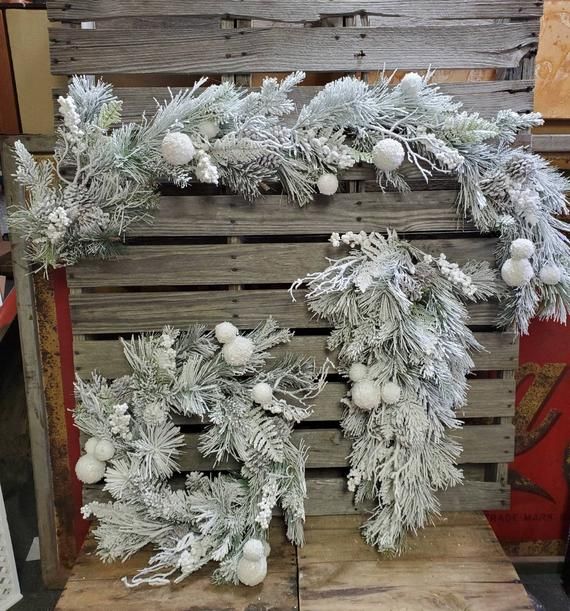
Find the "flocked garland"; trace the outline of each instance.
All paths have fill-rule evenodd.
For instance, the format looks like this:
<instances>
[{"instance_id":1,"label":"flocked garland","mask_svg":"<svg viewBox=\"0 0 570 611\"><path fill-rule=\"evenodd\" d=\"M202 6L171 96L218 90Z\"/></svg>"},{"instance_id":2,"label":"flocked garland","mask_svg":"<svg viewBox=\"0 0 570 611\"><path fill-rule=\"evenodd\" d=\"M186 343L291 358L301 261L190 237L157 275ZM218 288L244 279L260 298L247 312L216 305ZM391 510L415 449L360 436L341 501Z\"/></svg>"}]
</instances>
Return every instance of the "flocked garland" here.
<instances>
[{"instance_id":1,"label":"flocked garland","mask_svg":"<svg viewBox=\"0 0 570 611\"><path fill-rule=\"evenodd\" d=\"M150 213L157 203L159 179L166 179L184 187L195 181L223 185L251 200L274 182L280 182L287 197L303 206L308 203L316 191L330 196L338 190L338 172L361 162L374 164L379 185L403 191L409 189L400 168L407 159L427 181L435 173L456 175L459 185L458 214L471 218L481 232L500 232L497 260L509 291L499 322L526 334L532 316L565 322L570 306L570 247L564 233L569 226L553 216L567 211L564 193L569 183L542 159L523 148L511 148L518 132L543 123L538 113L522 115L504 109L490 120L461 110L461 104L428 82L430 75L407 74L396 86L383 77L373 86L349 76L330 83L301 109L294 123L287 117L295 108L288 94L305 76L296 72L280 82L267 77L259 91L248 93L227 82L198 90L204 81L158 105L155 116L119 126L122 107L109 86L80 76L73 79L67 96L58 100L63 121L58 133L54 164L46 160L37 164L21 143L15 144L18 161L17 179L27 190L27 206L12 213L11 226L27 240L30 259L41 268L72 264L85 257L109 257L116 253L125 232L133 222L151 219ZM519 247L510 245L517 240L528 240L522 257Z\"/></svg>"},{"instance_id":2,"label":"flocked garland","mask_svg":"<svg viewBox=\"0 0 570 611\"><path fill-rule=\"evenodd\" d=\"M281 507L290 541L299 546L303 541L304 503L306 492L304 473L306 447L291 443L292 425L310 415L310 403L323 387L326 369L318 369L310 358L288 354L272 359L267 350L290 340L292 334L270 319L250 333L242 336L230 322L217 325L214 335L198 325L185 332L167 328L160 334L145 335L122 344L132 373L109 383L96 374L91 381L76 382L78 405L74 412L75 425L90 437L75 468L80 481L93 484L104 478L104 488L114 499L110 503L92 502L83 507L83 514L99 519L94 532L98 544L97 553L105 560L126 559L149 543L157 550L146 567L125 584L135 586L144 583L159 585L181 580L212 560L220 563L213 577L218 581L257 585L266 575L268 554L267 531L275 505ZM218 464L232 458L242 466L239 474L206 475L190 472L182 487L175 487L168 480L181 469L178 460L186 440L175 420L176 415L206 418L208 425L200 437L198 449Z\"/></svg>"},{"instance_id":3,"label":"flocked garland","mask_svg":"<svg viewBox=\"0 0 570 611\"><path fill-rule=\"evenodd\" d=\"M456 464L462 448L449 434L461 425L455 414L465 404L468 385L466 377L473 365L469 352L481 348L467 326L468 315L464 302L474 302L496 297L498 289L494 273L486 263L470 262L461 267L447 260L444 254L435 257L426 254L389 232L387 238L377 233L349 233L331 236L332 245L350 247L348 255L330 262L324 271L312 273L294 283L293 289L306 283L308 308L334 326L327 343L329 350L338 350L338 370L349 379L351 385L343 402L346 406L341 425L345 433L353 441L349 461L348 488L355 493L355 502L371 501L376 508L363 528L366 541L384 552L401 552L407 530L414 532L426 525L440 510L436 492L461 483L462 475Z\"/></svg>"}]
</instances>

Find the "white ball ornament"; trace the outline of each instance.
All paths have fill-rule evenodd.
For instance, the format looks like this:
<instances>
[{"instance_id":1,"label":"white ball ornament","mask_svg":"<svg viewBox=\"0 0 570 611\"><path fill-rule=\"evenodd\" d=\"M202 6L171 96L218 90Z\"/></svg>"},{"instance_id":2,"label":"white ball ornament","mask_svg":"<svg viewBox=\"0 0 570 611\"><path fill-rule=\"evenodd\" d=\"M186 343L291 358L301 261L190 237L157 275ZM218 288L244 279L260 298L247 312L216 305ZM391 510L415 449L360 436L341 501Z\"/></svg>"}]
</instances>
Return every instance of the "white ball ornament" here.
<instances>
[{"instance_id":1,"label":"white ball ornament","mask_svg":"<svg viewBox=\"0 0 570 611\"><path fill-rule=\"evenodd\" d=\"M405 75L402 79L400 83L400 87L403 92L408 95L413 96L417 95L424 87L426 85L422 76L414 72L410 72Z\"/></svg>"},{"instance_id":2,"label":"white ball ornament","mask_svg":"<svg viewBox=\"0 0 570 611\"><path fill-rule=\"evenodd\" d=\"M94 455L96 447L100 440L101 439L94 437L90 437L87 441L84 446L85 452L88 454Z\"/></svg>"},{"instance_id":3,"label":"white ball ornament","mask_svg":"<svg viewBox=\"0 0 570 611\"><path fill-rule=\"evenodd\" d=\"M238 335L238 330L232 323L228 322L223 322L216 325L215 330L215 336L219 343L225 344L234 340Z\"/></svg>"},{"instance_id":4,"label":"white ball ornament","mask_svg":"<svg viewBox=\"0 0 570 611\"><path fill-rule=\"evenodd\" d=\"M219 125L212 121L204 121L198 124L198 131L205 137L209 139L213 139L218 135L219 131Z\"/></svg>"},{"instance_id":5,"label":"white ball ornament","mask_svg":"<svg viewBox=\"0 0 570 611\"><path fill-rule=\"evenodd\" d=\"M561 279L562 273L560 268L556 265L552 263L548 263L542 267L539 273L539 277L541 281L545 284L550 285L555 285L559 283Z\"/></svg>"},{"instance_id":6,"label":"white ball ornament","mask_svg":"<svg viewBox=\"0 0 570 611\"><path fill-rule=\"evenodd\" d=\"M389 405L395 404L399 401L401 394L401 390L398 384L394 382L388 382L383 385L381 390L382 398L383 402Z\"/></svg>"},{"instance_id":7,"label":"white ball ornament","mask_svg":"<svg viewBox=\"0 0 570 611\"><path fill-rule=\"evenodd\" d=\"M87 484L92 484L101 480L104 476L106 467L105 463L99 460L91 454L85 454L79 458L75 466L75 472L79 480Z\"/></svg>"},{"instance_id":8,"label":"white ball ornament","mask_svg":"<svg viewBox=\"0 0 570 611\"><path fill-rule=\"evenodd\" d=\"M190 162L193 158L195 154L195 149L191 139L188 135L181 132L172 132L165 135L162 141L161 148L162 155L167 163L175 166L184 165Z\"/></svg>"},{"instance_id":9,"label":"white ball ornament","mask_svg":"<svg viewBox=\"0 0 570 611\"><path fill-rule=\"evenodd\" d=\"M248 586L255 586L261 583L264 579L267 573L267 561L263 542L257 539L251 539L246 542L243 549L242 556L238 562L237 571L237 575L240 582Z\"/></svg>"},{"instance_id":10,"label":"white ball ornament","mask_svg":"<svg viewBox=\"0 0 570 611\"><path fill-rule=\"evenodd\" d=\"M535 249L534 244L529 240L524 238L520 238L511 242L510 249L510 254L512 259L517 260L527 259L533 256Z\"/></svg>"},{"instance_id":11,"label":"white ball ornament","mask_svg":"<svg viewBox=\"0 0 570 611\"><path fill-rule=\"evenodd\" d=\"M534 273L531 263L527 258L518 260L512 259L507 259L501 268L501 277L508 286L513 287L521 287L527 285L532 280Z\"/></svg>"},{"instance_id":12,"label":"white ball ornament","mask_svg":"<svg viewBox=\"0 0 570 611\"><path fill-rule=\"evenodd\" d=\"M114 456L115 452L115 448L112 442L105 439L101 439L97 444L95 448L94 454L95 458L99 460L104 462L110 460Z\"/></svg>"},{"instance_id":13,"label":"white ball ornament","mask_svg":"<svg viewBox=\"0 0 570 611\"><path fill-rule=\"evenodd\" d=\"M350 380L354 382L358 382L366 378L368 371L367 367L361 363L355 363L351 365L348 373Z\"/></svg>"},{"instance_id":14,"label":"white ball ornament","mask_svg":"<svg viewBox=\"0 0 570 611\"><path fill-rule=\"evenodd\" d=\"M378 407L381 401L381 391L379 385L368 379L364 379L354 384L352 388L352 400L354 404L362 410L369 411Z\"/></svg>"},{"instance_id":15,"label":"white ball ornament","mask_svg":"<svg viewBox=\"0 0 570 611\"><path fill-rule=\"evenodd\" d=\"M223 346L222 350L222 354L225 360L230 366L239 367L246 365L253 354L254 345L251 339L241 336L237 336L236 338Z\"/></svg>"},{"instance_id":16,"label":"white ball ornament","mask_svg":"<svg viewBox=\"0 0 570 611\"><path fill-rule=\"evenodd\" d=\"M252 397L255 402L261 405L271 405L273 398L273 389L268 383L262 382L254 385L252 389Z\"/></svg>"},{"instance_id":17,"label":"white ball ornament","mask_svg":"<svg viewBox=\"0 0 570 611\"><path fill-rule=\"evenodd\" d=\"M401 143L394 139L388 138L379 141L374 147L372 153L374 163L377 168L385 172L390 172L395 170L400 167L404 160L405 156L405 152Z\"/></svg>"},{"instance_id":18,"label":"white ball ornament","mask_svg":"<svg viewBox=\"0 0 570 611\"><path fill-rule=\"evenodd\" d=\"M262 541L258 539L249 539L245 544L243 548L242 553L243 557L249 560L258 560L266 557L265 549Z\"/></svg>"},{"instance_id":19,"label":"white ball ornament","mask_svg":"<svg viewBox=\"0 0 570 611\"><path fill-rule=\"evenodd\" d=\"M317 183L317 187L320 193L324 195L330 196L337 192L339 184L336 175L331 173L325 173L319 177Z\"/></svg>"}]
</instances>

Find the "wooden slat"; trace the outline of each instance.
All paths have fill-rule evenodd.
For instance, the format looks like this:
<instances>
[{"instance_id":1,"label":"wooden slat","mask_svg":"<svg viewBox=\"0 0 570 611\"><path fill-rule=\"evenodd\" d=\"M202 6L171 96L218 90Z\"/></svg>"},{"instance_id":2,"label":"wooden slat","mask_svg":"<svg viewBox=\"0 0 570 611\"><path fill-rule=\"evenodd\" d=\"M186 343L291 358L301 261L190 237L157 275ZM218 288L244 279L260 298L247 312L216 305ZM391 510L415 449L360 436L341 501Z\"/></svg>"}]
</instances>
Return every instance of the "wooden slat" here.
<instances>
[{"instance_id":1,"label":"wooden slat","mask_svg":"<svg viewBox=\"0 0 570 611\"><path fill-rule=\"evenodd\" d=\"M346 484L346 477L340 474L335 477L314 476L316 472L308 470L306 482L307 486L307 498L305 502L306 516L324 516L360 514L369 511L373 508L371 503L356 506L353 501L353 494L348 491ZM474 481L470 480L466 474L464 484L436 493L440 502L442 511L470 511L484 509L503 509L508 508L510 501L510 487L496 482ZM101 484L83 487L83 503L97 502L109 502L111 498L108 492L104 492ZM484 469L484 464L476 466ZM178 482L182 487L183 481Z\"/></svg>"},{"instance_id":2,"label":"wooden slat","mask_svg":"<svg viewBox=\"0 0 570 611\"><path fill-rule=\"evenodd\" d=\"M276 290L244 290L236 293L223 291L102 293L70 295L70 303L74 334L128 333L158 330L167 324L182 328L194 323L214 325L227 319L242 328L253 328L262 320L272 316L283 326L297 328L327 328L327 321L314 317L308 310L304 302L304 291L297 291L297 301L293 303L286 289ZM469 305L470 324L478 326L493 325L499 313L499 305L495 301Z\"/></svg>"},{"instance_id":3,"label":"wooden slat","mask_svg":"<svg viewBox=\"0 0 570 611\"><path fill-rule=\"evenodd\" d=\"M263 2L248 0L211 0L207 2L200 0L171 0L166 4L160 0L122 0L118 2L111 0L53 0L48 3L48 15L52 20L89 20L112 19L118 17L191 16L212 16L260 19L289 22L312 22L328 16L357 14L398 16L448 20L482 18L540 17L542 13L542 2L531 0L448 0L433 2L419 2L412 0L400 0L396 3L391 0L374 1L360 0L290 0L285 4L280 0L267 0Z\"/></svg>"},{"instance_id":4,"label":"wooden slat","mask_svg":"<svg viewBox=\"0 0 570 611\"><path fill-rule=\"evenodd\" d=\"M506 557L493 532L483 515L464 513L447 515L435 520L435 526L421 530L417 536L409 536L404 554L395 558L381 557L353 532L362 524L358 516L308 518L306 526L307 543L298 553L299 577L299 593L301 607L313 611L344 611L349 608L363 611L420 609L430 611L440 610L499 611L531 610L533 607L512 565Z\"/></svg>"},{"instance_id":5,"label":"wooden slat","mask_svg":"<svg viewBox=\"0 0 570 611\"><path fill-rule=\"evenodd\" d=\"M536 46L539 21L523 22L418 28L408 27L335 28L279 28L232 30L209 32L165 29L131 30L85 30L54 28L50 31L52 71L57 74L90 73L179 73L268 72L298 70L329 72L333 61L336 71L376 70L383 65L388 69L420 69L435 65L442 68L504 68L517 66L523 57Z\"/></svg>"},{"instance_id":6,"label":"wooden slat","mask_svg":"<svg viewBox=\"0 0 570 611\"><path fill-rule=\"evenodd\" d=\"M37 310L35 282L47 288L50 282L43 277L35 281L27 259L25 242L16 235L12 235L13 272L15 280L19 327L22 349L22 364L25 382L28 426L30 438L31 459L34 475L34 488L37 510L37 520L42 562L41 567L43 581L49 587L63 587L69 568L69 537L73 522L69 512L69 489L66 497L67 507L61 507L62 498L56 499L52 458L61 459L65 450L61 442L61 427L51 427L50 417L55 417L56 424L60 423L57 412L49 414L48 409L54 407L46 393L43 369L46 359L52 356L49 347L42 346L38 328L39 321L48 322L51 326L41 330L48 332L53 329L53 320L49 321L42 312ZM16 170L15 159L9 147L10 141L2 146L2 169L6 187L6 206L22 206L24 202L23 188L12 179ZM57 448L59 455L52 456ZM64 408L60 403L59 410Z\"/></svg>"},{"instance_id":7,"label":"wooden slat","mask_svg":"<svg viewBox=\"0 0 570 611\"><path fill-rule=\"evenodd\" d=\"M269 537L272 552L267 576L262 585L255 588L230 585L214 585L210 577L214 565L209 565L198 571L178 586L166 587L127 589L120 579L125 575L130 577L147 564L152 550L144 550L124 562L102 563L94 553L96 545L92 537L87 540L56 607L57 611L75 611L79 609L95 611L118 609L122 611L152 609L158 611L187 611L191 609L209 611L228 611L232 609L279 609L283 611L295 611L298 607L296 550L285 538L282 522L277 519L271 526Z\"/></svg>"},{"instance_id":8,"label":"wooden slat","mask_svg":"<svg viewBox=\"0 0 570 611\"><path fill-rule=\"evenodd\" d=\"M570 151L570 134L534 134L532 137L532 147L534 151L543 153L562 152L566 152Z\"/></svg>"},{"instance_id":9,"label":"wooden slat","mask_svg":"<svg viewBox=\"0 0 570 611\"><path fill-rule=\"evenodd\" d=\"M277 244L243 244L131 246L117 259L108 261L86 260L70 268L67 273L69 287L126 286L249 284L289 284L311 272L322 268L326 263L326 258L338 258L346 254L346 250L334 248L328 243L281 243ZM494 251L497 243L495 239L474 239L450 239L416 240L413 244L431 254L445 253L448 259L462 264L470 259L495 263Z\"/></svg>"},{"instance_id":10,"label":"wooden slat","mask_svg":"<svg viewBox=\"0 0 570 611\"><path fill-rule=\"evenodd\" d=\"M518 81L493 81L442 83L439 86L442 92L454 96L463 103L466 110L474 112L478 112L484 116L491 116L505 108L509 108L518 112L528 112L532 110L533 100L533 82L528 80ZM142 114L152 114L156 108L155 100L162 101L170 98L169 88L159 87L117 87L114 91L118 98L123 101L123 121L140 121ZM295 89L291 96L298 108L305 104L322 89L321 87L303 86ZM172 88L174 95L184 88ZM64 92L56 89L55 94L56 98Z\"/></svg>"},{"instance_id":11,"label":"wooden slat","mask_svg":"<svg viewBox=\"0 0 570 611\"><path fill-rule=\"evenodd\" d=\"M514 397L515 385L513 380L503 379L475 379L470 381L470 387L467 402L463 409L457 412L458 417L465 418L479 418L512 416L514 412ZM329 382L314 402L313 412L305 422L313 422L338 421L342 418L344 407L339 401L346 395L346 384L338 382ZM198 418L192 419L177 416L174 421L178 424L201 422Z\"/></svg>"},{"instance_id":12,"label":"wooden slat","mask_svg":"<svg viewBox=\"0 0 570 611\"><path fill-rule=\"evenodd\" d=\"M473 230L472 224L457 217L454 205L456 195L455 191L415 191L405 194L393 192L377 193L345 193L330 197L318 196L309 204L303 208L281 196L264 196L252 203L234 195L201 196L162 196L153 224L134 225L129 231L129 236L173 236L274 235L327 235L334 231L384 230L388 226L401 232L428 231L454 232L463 229ZM363 173L374 177L367 168Z\"/></svg>"},{"instance_id":13,"label":"wooden slat","mask_svg":"<svg viewBox=\"0 0 570 611\"><path fill-rule=\"evenodd\" d=\"M74 360L77 373L82 377L88 377L91 371L96 370L105 377L114 378L129 373L130 369L124 357L122 348L118 340L87 340L75 338L74 345ZM476 338L488 352L477 352L473 354L474 369L479 371L492 370L511 370L516 369L518 362L518 342L513 342L513 334L505 333L475 333ZM326 349L326 336L295 336L287 346L274 348L271 353L276 355L285 352L290 352L307 355L314 358L320 366L328 356L334 360L334 354L329 353Z\"/></svg>"},{"instance_id":14,"label":"wooden slat","mask_svg":"<svg viewBox=\"0 0 570 611\"><path fill-rule=\"evenodd\" d=\"M372 504L361 506L355 506L353 500L353 494L347 490L345 477L321 477L313 478L310 471L307 474L307 483L308 497L306 501L306 514L314 516L341 515L349 515L372 509ZM450 488L444 491L439 491L437 495L440 501L442 511L470 511L480 509L503 509L509 506L510 500L510 488L494 482L472 481L465 481L462 485ZM101 494L96 498L103 498ZM88 495L89 501L92 496Z\"/></svg>"},{"instance_id":15,"label":"wooden slat","mask_svg":"<svg viewBox=\"0 0 570 611\"><path fill-rule=\"evenodd\" d=\"M459 458L459 463L481 463L510 462L515 454L513 441L514 427L508 424L503 425L478 425L468 426L453 432L453 436L459 440L464 450ZM296 429L293 433L293 442L298 443L302 438L309 448L307 468L327 468L346 467L351 445L350 440L344 437L341 430L337 428L308 430ZM182 471L201 470L224 470L238 467L236 461L230 459L214 465L214 459L202 456L198 449L199 433L187 433L185 437L185 445L179 458L179 463Z\"/></svg>"}]
</instances>

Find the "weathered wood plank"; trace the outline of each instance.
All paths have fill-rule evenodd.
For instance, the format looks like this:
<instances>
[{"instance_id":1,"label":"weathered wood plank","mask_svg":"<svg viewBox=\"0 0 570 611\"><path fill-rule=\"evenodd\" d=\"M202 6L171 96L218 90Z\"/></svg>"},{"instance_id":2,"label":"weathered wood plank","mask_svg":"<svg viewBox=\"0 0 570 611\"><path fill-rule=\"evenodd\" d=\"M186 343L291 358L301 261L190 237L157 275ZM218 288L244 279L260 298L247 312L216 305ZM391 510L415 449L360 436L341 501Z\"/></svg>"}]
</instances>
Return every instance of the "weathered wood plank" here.
<instances>
[{"instance_id":1,"label":"weathered wood plank","mask_svg":"<svg viewBox=\"0 0 570 611\"><path fill-rule=\"evenodd\" d=\"M454 204L457 192L449 190L445 191L414 191L404 194L395 192L357 193L343 193L330 197L316 196L313 202L301 209L296 203L286 201L286 196L270 196L262 197L252 203L234 195L198 196L162 196L153 223L130 227L129 236L182 236L305 235L327 235L334 231L384 230L388 226L400 232L454 232L465 229L473 231L473 225L468 221L458 218ZM371 170L365 167L362 173L373 179ZM354 180L362 179L357 175Z\"/></svg>"},{"instance_id":2,"label":"weathered wood plank","mask_svg":"<svg viewBox=\"0 0 570 611\"><path fill-rule=\"evenodd\" d=\"M539 21L502 23L490 25L467 25L418 28L408 27L334 28L279 28L224 30L213 32L150 29L146 30L84 30L55 28L50 31L52 72L58 74L89 73L209 73L288 71L292 70L329 71L334 57L335 69L341 71L377 70L380 66L402 70L426 68L433 65L443 68L480 68L515 67L527 53L536 47Z\"/></svg>"},{"instance_id":3,"label":"weathered wood plank","mask_svg":"<svg viewBox=\"0 0 570 611\"><path fill-rule=\"evenodd\" d=\"M308 498L306 502L306 514L312 516L349 515L373 509L372 505L355 506L353 500L353 494L347 490L345 477L312 477L308 470L307 479ZM453 487L437 493L441 506L441 511L470 511L484 509L506 509L510 503L510 488L494 482L472 481L466 479L463 485Z\"/></svg>"},{"instance_id":4,"label":"weathered wood plank","mask_svg":"<svg viewBox=\"0 0 570 611\"><path fill-rule=\"evenodd\" d=\"M96 611L115 608L125 610L153 609L157 611L187 611L192 608L213 611L226 611L233 609L271 608L286 611L296 611L298 607L296 550L284 537L282 520L277 519L271 526L269 539L272 550L267 577L261 585L255 588L229 585L214 585L211 580L212 565L203 568L179 585L164 587L127 589L121 581L122 576L131 576L146 565L151 555L151 550L143 550L125 562L103 563L94 555L95 545L92 538L87 539L73 572L56 606L58 611L75 611L80 608Z\"/></svg>"},{"instance_id":5,"label":"weathered wood plank","mask_svg":"<svg viewBox=\"0 0 570 611\"><path fill-rule=\"evenodd\" d=\"M297 301L293 303L287 289L275 290L244 290L237 293L224 291L101 293L70 295L70 303L74 334L128 333L158 330L167 324L182 328L194 323L213 325L228 319L241 328L254 328L260 321L272 316L283 326L298 328L327 328L326 321L314 317L308 310L304 302L304 291L298 291L296 295ZM468 305L470 325L493 325L499 312L499 305L495 302Z\"/></svg>"},{"instance_id":6,"label":"weathered wood plank","mask_svg":"<svg viewBox=\"0 0 570 611\"><path fill-rule=\"evenodd\" d=\"M459 515L451 514L435 520L435 526L424 529L415 536L409 537L406 553L400 557L382 558L359 537L354 536L354 530L360 526L359 517L330 518L313 517L306 520L307 542L298 554L300 599L310 610L343 611L347 609L358 609L364 611L379 609L467 609L477 611L529 610L533 608L512 565L507 559L489 525L483 517L467 513Z\"/></svg>"},{"instance_id":7,"label":"weathered wood plank","mask_svg":"<svg viewBox=\"0 0 570 611\"><path fill-rule=\"evenodd\" d=\"M321 243L238 244L131 246L117 259L108 261L85 260L67 270L69 287L154 286L253 284L279 284L291 283L298 278L323 267L326 263L326 258L338 258L346 254L346 250L335 248L327 242ZM445 253L448 259L462 264L470 259L495 263L494 251L497 243L496 239L461 239L414 240L414 245L431 254Z\"/></svg>"},{"instance_id":8,"label":"weathered wood plank","mask_svg":"<svg viewBox=\"0 0 570 611\"><path fill-rule=\"evenodd\" d=\"M103 377L114 378L129 373L130 369L124 357L122 348L118 340L88 340L75 338L74 347L74 360L77 373L82 377L87 378L93 370L97 370ZM511 370L516 369L518 362L518 342L513 342L513 336L508 333L475 333L476 338L488 352L477 352L473 354L474 370L478 371L493 370ZM290 343L272 350L273 354L288 352L303 354L314 358L319 365L328 357L334 360L336 354L326 351L326 336L298 336L294 337Z\"/></svg>"},{"instance_id":9,"label":"weathered wood plank","mask_svg":"<svg viewBox=\"0 0 570 611\"><path fill-rule=\"evenodd\" d=\"M62 515L62 508L56 500L53 476L52 452L57 451L48 415L48 399L45 393L43 370L43 349L38 332L39 314L36 308L36 299L34 279L26 255L25 242L16 235L12 235L12 259L18 311L18 321L22 350L22 362L25 384L28 423L37 512L39 540L42 561L41 570L44 583L49 587L62 587L68 575L69 560L69 515ZM5 181L7 207L22 206L24 202L23 190L12 178L16 169L15 160L9 145L14 141L10 139L2 148L2 170ZM43 285L48 283L42 277Z\"/></svg>"},{"instance_id":10,"label":"weathered wood plank","mask_svg":"<svg viewBox=\"0 0 570 611\"><path fill-rule=\"evenodd\" d=\"M291 22L313 22L329 16L357 14L410 17L447 20L483 18L541 17L543 3L531 0L446 0L435 2L419 2L412 0L401 0L395 3L391 0L374 1L362 0L290 0L285 4L279 0L267 0L263 2L247 0L211 0L207 3L200 0L172 0L166 4L160 0L123 0L119 3L112 0L53 0L48 2L48 15L50 19L63 21L70 20L102 20L120 17L201 16L213 16Z\"/></svg>"},{"instance_id":11,"label":"weathered wood plank","mask_svg":"<svg viewBox=\"0 0 570 611\"><path fill-rule=\"evenodd\" d=\"M466 406L457 412L458 417L465 418L510 417L514 412L514 397L515 385L513 380L503 379L475 379L470 381L470 386ZM339 421L342 417L344 408L340 401L346 393L346 384L339 382L329 382L321 393L314 401L313 412L305 422ZM200 423L200 418L188 418L177 416L173 419L179 425Z\"/></svg>"},{"instance_id":12,"label":"weathered wood plank","mask_svg":"<svg viewBox=\"0 0 570 611\"><path fill-rule=\"evenodd\" d=\"M453 436L459 440L464 450L459 458L459 463L481 463L510 462L515 454L513 441L514 429L512 425L504 424L502 425L480 425L466 426L459 430L453 432ZM346 467L351 445L350 440L344 437L339 427L329 429L296 429L292 436L295 443L303 439L309 448L307 468L327 468ZM179 458L181 471L202 470L224 470L237 468L238 463L232 459L214 464L213 458L204 457L198 449L199 433L189 433L185 436L185 445Z\"/></svg>"},{"instance_id":13,"label":"weathered wood plank","mask_svg":"<svg viewBox=\"0 0 570 611\"><path fill-rule=\"evenodd\" d=\"M462 102L467 111L478 112L484 116L490 116L505 108L509 108L518 112L528 112L532 110L533 96L533 82L526 80L519 81L494 81L443 83L439 85L442 92L452 95ZM160 101L169 99L170 94L167 88L153 87L130 87L126 88L115 88L115 93L123 102L123 119L127 121L139 121L143 113L152 114L156 108L155 99ZM320 87L304 86L296 89L291 96L298 108L305 104L323 88ZM184 88L172 88L173 94ZM57 95L63 93L58 90Z\"/></svg>"},{"instance_id":14,"label":"weathered wood plank","mask_svg":"<svg viewBox=\"0 0 570 611\"><path fill-rule=\"evenodd\" d=\"M308 496L305 502L306 516L325 516L362 514L373 509L372 504L367 504L356 506L353 501L353 494L347 490L345 475L340 474L336 477L320 476L315 476L315 472L307 470L307 492ZM510 487L494 482L477 481L469 479L468 471L474 471L474 467L484 468L484 465L465 465L466 479L463 484L437 493L441 506L441 511L470 511L486 509L506 509L510 503ZM107 502L111 500L110 495L102 490L102 484L83 487L83 503L89 503L94 501ZM179 483L182 487L183 483L181 479Z\"/></svg>"}]
</instances>

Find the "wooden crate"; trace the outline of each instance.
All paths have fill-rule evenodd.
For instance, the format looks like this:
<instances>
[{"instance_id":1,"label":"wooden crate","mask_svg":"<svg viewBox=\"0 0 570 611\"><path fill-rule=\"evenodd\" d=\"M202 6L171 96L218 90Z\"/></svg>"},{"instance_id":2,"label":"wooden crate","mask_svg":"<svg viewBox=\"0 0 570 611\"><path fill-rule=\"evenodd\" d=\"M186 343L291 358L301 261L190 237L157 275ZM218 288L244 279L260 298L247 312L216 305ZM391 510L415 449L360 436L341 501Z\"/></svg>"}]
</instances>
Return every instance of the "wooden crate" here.
<instances>
[{"instance_id":1,"label":"wooden crate","mask_svg":"<svg viewBox=\"0 0 570 611\"><path fill-rule=\"evenodd\" d=\"M321 0L248 2L179 0L169 1L54 0L48 3L48 16L57 22L50 31L51 68L56 75L99 74L119 86L117 92L125 101L125 118L133 119L154 106L153 99L167 97L166 86L186 86L205 73L216 82L227 78L247 86L258 86L264 73L279 74L299 69L308 71L307 85L296 94L300 103L331 79L350 72L373 81L378 69L424 70L434 66L445 90L463 100L468 108L489 115L504 107L526 112L532 108L532 80L512 79L535 52L542 4L533 0L360 1ZM457 184L444 176L425 184L413 168L407 168L412 193L379 192L370 167L348 170L342 177L340 193L330 198L319 197L303 210L287 202L277 189L253 204L219 190L196 188L184 193L165 185L155 223L130 230L125 253L115 261L87 261L67 270L75 368L81 377L95 369L112 378L127 371L117 339L171 324L183 327L195 321L213 325L225 319L246 330L269 315L297 332L291 348L324 359L327 327L307 313L300 291L293 305L286 289L292 281L307 272L322 269L326 256L333 254L326 241L331 231L383 230L390 226L431 253L443 252L460 262L473 258L494 261L495 236L479 236L469 222L457 218L454 207ZM466 484L441 494L444 510L466 510L507 507L510 499L505 466L513 457L514 374L519 348L512 335L495 329L496 303L471 306L471 325L488 351L475 356L476 366L461 433ZM313 418L299 426L296 434L309 442L307 513L312 515L356 512L344 483L348 445L338 425L343 384L335 377L318 401ZM195 452L196 423L185 422L189 445L182 459L183 469L210 469L213 465ZM101 496L98 487L87 487L85 498Z\"/></svg>"}]
</instances>

